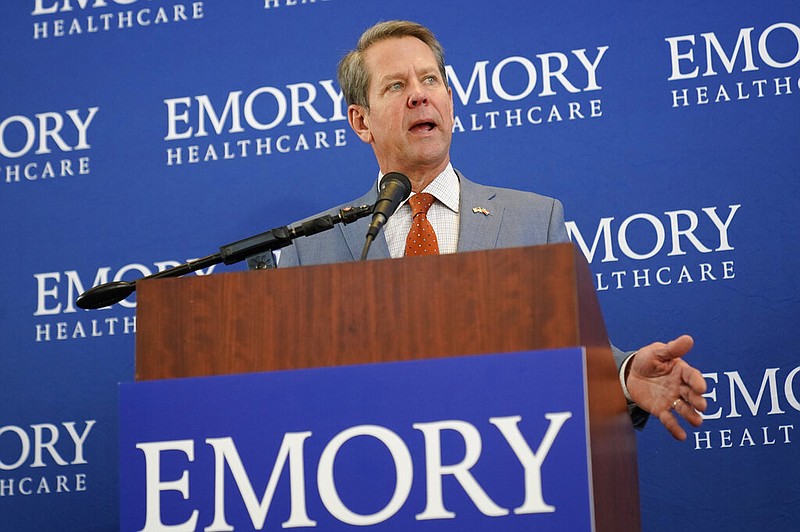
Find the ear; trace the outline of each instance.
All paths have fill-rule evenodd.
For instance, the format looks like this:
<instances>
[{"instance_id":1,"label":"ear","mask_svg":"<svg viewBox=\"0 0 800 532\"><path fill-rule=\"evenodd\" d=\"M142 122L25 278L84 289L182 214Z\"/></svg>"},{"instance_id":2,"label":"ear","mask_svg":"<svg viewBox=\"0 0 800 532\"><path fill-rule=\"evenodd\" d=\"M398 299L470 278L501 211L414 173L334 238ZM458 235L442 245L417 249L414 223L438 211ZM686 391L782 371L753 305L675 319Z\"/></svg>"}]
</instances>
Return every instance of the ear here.
<instances>
[{"instance_id":1,"label":"ear","mask_svg":"<svg viewBox=\"0 0 800 532\"><path fill-rule=\"evenodd\" d=\"M367 109L357 104L351 104L348 108L348 122L353 130L364 143L371 143L373 139L369 124L369 113Z\"/></svg>"},{"instance_id":2,"label":"ear","mask_svg":"<svg viewBox=\"0 0 800 532\"><path fill-rule=\"evenodd\" d=\"M454 108L453 93L451 88L449 84L448 83L447 87L450 103L450 114L451 122L454 122Z\"/></svg>"}]
</instances>

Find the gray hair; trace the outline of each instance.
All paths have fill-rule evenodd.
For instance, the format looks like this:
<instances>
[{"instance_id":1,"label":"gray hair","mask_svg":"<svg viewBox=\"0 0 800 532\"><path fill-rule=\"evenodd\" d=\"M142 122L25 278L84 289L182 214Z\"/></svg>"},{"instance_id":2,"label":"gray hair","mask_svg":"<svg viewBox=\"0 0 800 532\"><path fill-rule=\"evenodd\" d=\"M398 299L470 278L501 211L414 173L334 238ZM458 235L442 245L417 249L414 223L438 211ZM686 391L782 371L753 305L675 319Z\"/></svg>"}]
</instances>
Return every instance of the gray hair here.
<instances>
[{"instance_id":1,"label":"gray hair","mask_svg":"<svg viewBox=\"0 0 800 532\"><path fill-rule=\"evenodd\" d=\"M370 81L370 74L365 64L364 55L368 48L378 42L391 38L414 37L419 39L429 47L435 56L442 80L446 83L446 76L444 50L441 44L429 29L415 22L398 20L379 23L367 29L360 38L355 49L349 52L340 62L338 68L338 77L347 105L356 104L369 109L368 92Z\"/></svg>"}]
</instances>

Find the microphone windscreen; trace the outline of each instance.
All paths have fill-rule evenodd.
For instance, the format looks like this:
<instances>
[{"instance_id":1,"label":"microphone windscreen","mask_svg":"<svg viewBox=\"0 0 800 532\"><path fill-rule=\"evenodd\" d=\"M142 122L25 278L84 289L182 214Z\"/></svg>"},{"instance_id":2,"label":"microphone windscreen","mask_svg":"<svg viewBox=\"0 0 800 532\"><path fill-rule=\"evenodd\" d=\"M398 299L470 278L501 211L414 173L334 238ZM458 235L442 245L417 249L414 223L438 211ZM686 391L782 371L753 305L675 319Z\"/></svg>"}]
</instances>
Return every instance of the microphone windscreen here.
<instances>
[{"instance_id":1,"label":"microphone windscreen","mask_svg":"<svg viewBox=\"0 0 800 532\"><path fill-rule=\"evenodd\" d=\"M380 184L380 197L384 196L384 192L389 192L386 187L397 187L396 192L400 197L398 203L407 199L411 192L411 184L409 178L403 174L398 172L389 172L382 177Z\"/></svg>"}]
</instances>

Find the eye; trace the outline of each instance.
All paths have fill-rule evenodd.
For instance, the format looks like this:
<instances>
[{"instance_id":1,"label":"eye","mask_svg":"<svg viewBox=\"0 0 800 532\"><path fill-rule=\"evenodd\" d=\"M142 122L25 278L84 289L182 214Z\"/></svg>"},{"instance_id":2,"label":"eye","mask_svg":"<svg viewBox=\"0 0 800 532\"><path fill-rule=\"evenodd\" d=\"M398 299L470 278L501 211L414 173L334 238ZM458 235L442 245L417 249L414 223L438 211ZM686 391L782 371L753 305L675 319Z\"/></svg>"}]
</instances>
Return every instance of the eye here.
<instances>
[{"instance_id":1,"label":"eye","mask_svg":"<svg viewBox=\"0 0 800 532\"><path fill-rule=\"evenodd\" d=\"M430 85L433 85L437 83L438 79L435 75L430 75L423 78L423 83Z\"/></svg>"},{"instance_id":2,"label":"eye","mask_svg":"<svg viewBox=\"0 0 800 532\"><path fill-rule=\"evenodd\" d=\"M395 82L391 84L387 87L388 92L389 91L398 91L402 90L403 86L404 85L400 82Z\"/></svg>"}]
</instances>

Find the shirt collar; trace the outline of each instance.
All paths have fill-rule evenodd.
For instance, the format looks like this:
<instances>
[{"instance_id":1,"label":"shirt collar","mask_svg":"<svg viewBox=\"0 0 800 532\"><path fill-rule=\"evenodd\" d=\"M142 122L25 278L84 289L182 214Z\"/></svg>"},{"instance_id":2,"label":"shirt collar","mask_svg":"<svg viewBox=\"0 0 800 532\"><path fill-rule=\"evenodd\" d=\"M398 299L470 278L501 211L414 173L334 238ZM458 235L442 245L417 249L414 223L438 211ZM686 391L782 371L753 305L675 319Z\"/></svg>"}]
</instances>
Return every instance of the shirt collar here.
<instances>
[{"instance_id":1,"label":"shirt collar","mask_svg":"<svg viewBox=\"0 0 800 532\"><path fill-rule=\"evenodd\" d=\"M423 191L432 194L437 200L455 213L459 213L460 186L460 182L458 177L450 162L446 167ZM379 172L377 184L378 190L380 192L380 184L383 174ZM401 206L406 202L403 202L399 205Z\"/></svg>"}]
</instances>

